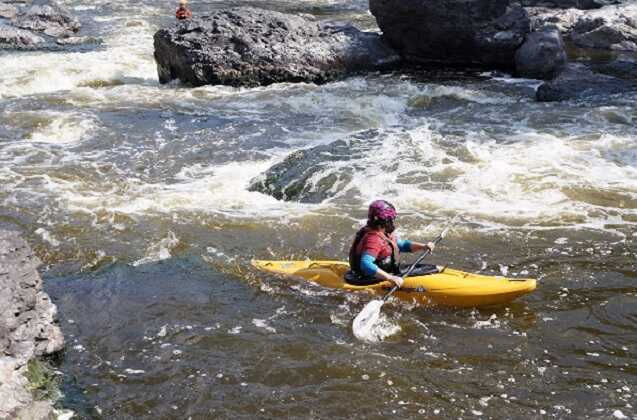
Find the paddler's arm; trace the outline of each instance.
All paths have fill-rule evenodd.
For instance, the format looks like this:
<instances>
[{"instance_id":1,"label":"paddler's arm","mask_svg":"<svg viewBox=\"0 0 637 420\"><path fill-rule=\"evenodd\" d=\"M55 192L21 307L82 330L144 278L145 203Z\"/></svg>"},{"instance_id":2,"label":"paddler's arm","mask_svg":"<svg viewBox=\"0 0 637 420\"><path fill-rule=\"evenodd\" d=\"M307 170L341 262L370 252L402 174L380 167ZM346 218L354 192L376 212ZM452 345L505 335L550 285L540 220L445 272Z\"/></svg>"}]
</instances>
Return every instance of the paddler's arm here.
<instances>
[{"instance_id":1,"label":"paddler's arm","mask_svg":"<svg viewBox=\"0 0 637 420\"><path fill-rule=\"evenodd\" d=\"M372 276L377 279L391 281L399 287L401 287L403 283L403 279L401 277L390 274L379 268L375 263L375 257L367 253L363 253L360 264L363 274L367 276Z\"/></svg>"},{"instance_id":2,"label":"paddler's arm","mask_svg":"<svg viewBox=\"0 0 637 420\"><path fill-rule=\"evenodd\" d=\"M434 242L425 243L427 244L405 240L400 240L400 238L397 242L398 247L401 252L417 252L428 248L433 253L435 246Z\"/></svg>"}]
</instances>

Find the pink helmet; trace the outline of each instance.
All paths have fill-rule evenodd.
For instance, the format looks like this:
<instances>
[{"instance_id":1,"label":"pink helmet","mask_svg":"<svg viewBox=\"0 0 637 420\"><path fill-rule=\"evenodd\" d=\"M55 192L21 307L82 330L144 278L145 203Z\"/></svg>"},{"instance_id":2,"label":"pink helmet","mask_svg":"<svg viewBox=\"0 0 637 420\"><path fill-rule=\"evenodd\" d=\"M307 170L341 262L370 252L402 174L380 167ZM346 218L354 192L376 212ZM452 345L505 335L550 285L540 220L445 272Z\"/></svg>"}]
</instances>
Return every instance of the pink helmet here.
<instances>
[{"instance_id":1,"label":"pink helmet","mask_svg":"<svg viewBox=\"0 0 637 420\"><path fill-rule=\"evenodd\" d=\"M374 200L370 205L368 211L368 221L385 221L392 220L396 218L397 214L395 207L390 203L384 200Z\"/></svg>"}]
</instances>

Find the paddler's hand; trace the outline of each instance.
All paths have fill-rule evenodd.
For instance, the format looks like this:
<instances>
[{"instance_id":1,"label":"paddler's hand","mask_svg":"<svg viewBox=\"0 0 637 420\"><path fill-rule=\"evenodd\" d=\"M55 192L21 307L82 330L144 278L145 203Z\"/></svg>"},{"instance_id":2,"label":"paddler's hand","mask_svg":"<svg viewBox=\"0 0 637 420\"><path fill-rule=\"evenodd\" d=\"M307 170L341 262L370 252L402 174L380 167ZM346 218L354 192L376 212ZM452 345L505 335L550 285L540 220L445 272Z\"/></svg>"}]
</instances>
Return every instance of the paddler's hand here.
<instances>
[{"instance_id":1,"label":"paddler's hand","mask_svg":"<svg viewBox=\"0 0 637 420\"><path fill-rule=\"evenodd\" d=\"M427 246L429 249L432 254L435 248L435 243L433 242L429 242L428 241Z\"/></svg>"},{"instance_id":2,"label":"paddler's hand","mask_svg":"<svg viewBox=\"0 0 637 420\"><path fill-rule=\"evenodd\" d=\"M404 279L398 276L392 275L391 274L388 278L388 280L392 282L399 288L401 288L404 282Z\"/></svg>"}]
</instances>

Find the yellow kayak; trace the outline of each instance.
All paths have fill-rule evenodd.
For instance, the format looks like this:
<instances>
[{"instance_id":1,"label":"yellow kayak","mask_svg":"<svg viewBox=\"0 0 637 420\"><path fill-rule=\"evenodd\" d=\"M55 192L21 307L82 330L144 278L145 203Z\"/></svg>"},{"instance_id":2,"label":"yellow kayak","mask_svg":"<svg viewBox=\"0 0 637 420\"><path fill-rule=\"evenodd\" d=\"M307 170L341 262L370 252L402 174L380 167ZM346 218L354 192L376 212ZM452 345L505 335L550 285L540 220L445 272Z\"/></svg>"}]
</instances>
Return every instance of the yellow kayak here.
<instances>
[{"instance_id":1,"label":"yellow kayak","mask_svg":"<svg viewBox=\"0 0 637 420\"><path fill-rule=\"evenodd\" d=\"M536 279L515 279L498 276L488 276L468 273L444 267L438 267L438 273L409 277L405 278L404 286L393 295L403 301L429 305L439 305L457 307L474 307L501 304L509 302L536 289ZM253 260L252 265L261 270L273 273L302 278L330 288L342 289L348 291L366 291L381 295L390 290L392 284L387 281L365 286L352 285L345 282L344 275L349 269L349 263L337 261L314 261L310 260L298 261L277 261Z\"/></svg>"}]
</instances>

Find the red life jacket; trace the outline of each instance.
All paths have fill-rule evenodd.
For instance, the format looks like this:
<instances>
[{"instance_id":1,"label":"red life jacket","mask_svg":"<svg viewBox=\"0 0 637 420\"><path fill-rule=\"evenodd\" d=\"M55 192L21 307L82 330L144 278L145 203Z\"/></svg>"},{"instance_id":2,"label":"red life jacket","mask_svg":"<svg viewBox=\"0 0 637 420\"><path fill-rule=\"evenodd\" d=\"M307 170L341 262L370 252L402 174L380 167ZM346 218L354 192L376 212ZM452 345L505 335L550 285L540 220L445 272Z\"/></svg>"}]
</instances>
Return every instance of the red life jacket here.
<instances>
[{"instance_id":1,"label":"red life jacket","mask_svg":"<svg viewBox=\"0 0 637 420\"><path fill-rule=\"evenodd\" d=\"M362 277L363 275L360 265L362 255L365 250L361 248L369 234L376 236L388 247L376 257L375 264L382 270L392 274L399 275L400 273L398 261L400 256L396 239L394 235L387 235L383 233L365 226L357 232L349 253L349 261L351 270Z\"/></svg>"},{"instance_id":2,"label":"red life jacket","mask_svg":"<svg viewBox=\"0 0 637 420\"><path fill-rule=\"evenodd\" d=\"M192 13L189 9L185 8L179 7L176 12L176 17L178 20L182 20L187 19L192 17Z\"/></svg>"}]
</instances>

